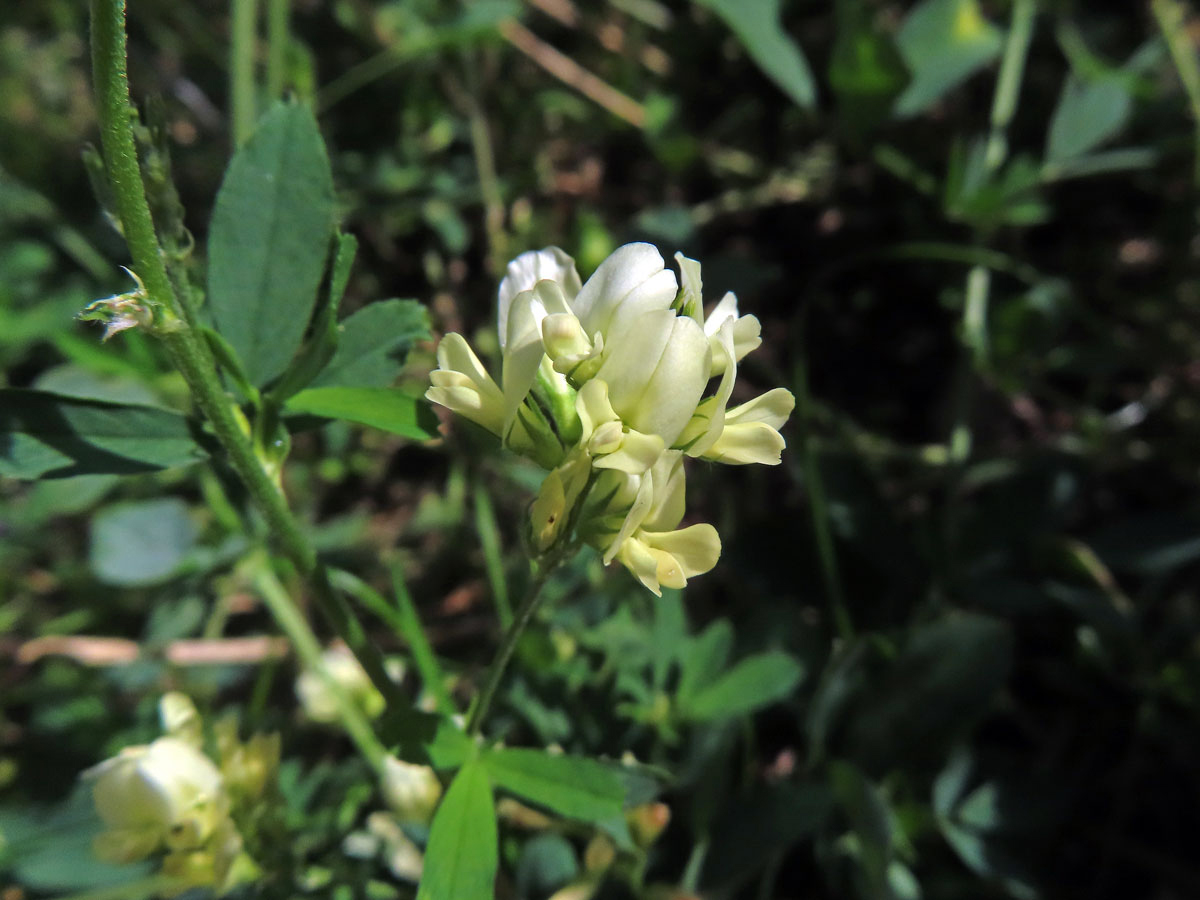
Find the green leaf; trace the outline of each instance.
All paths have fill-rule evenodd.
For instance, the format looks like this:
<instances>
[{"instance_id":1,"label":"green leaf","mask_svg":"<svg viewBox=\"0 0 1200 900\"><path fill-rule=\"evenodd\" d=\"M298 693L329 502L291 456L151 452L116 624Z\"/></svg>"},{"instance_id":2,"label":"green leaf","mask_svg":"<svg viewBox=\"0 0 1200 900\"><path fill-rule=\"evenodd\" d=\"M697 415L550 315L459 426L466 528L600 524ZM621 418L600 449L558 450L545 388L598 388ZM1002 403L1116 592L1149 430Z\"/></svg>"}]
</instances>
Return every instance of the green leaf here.
<instances>
[{"instance_id":1,"label":"green leaf","mask_svg":"<svg viewBox=\"0 0 1200 900\"><path fill-rule=\"evenodd\" d=\"M498 832L492 792L486 770L477 762L468 762L457 774L438 808L432 823L424 863L424 873L419 886L417 900L492 900L498 861Z\"/></svg>"},{"instance_id":2,"label":"green leaf","mask_svg":"<svg viewBox=\"0 0 1200 900\"><path fill-rule=\"evenodd\" d=\"M1088 81L1072 76L1067 79L1050 123L1045 152L1047 162L1056 163L1086 154L1117 134L1128 122L1132 107L1132 100L1123 76L1112 75Z\"/></svg>"},{"instance_id":3,"label":"green leaf","mask_svg":"<svg viewBox=\"0 0 1200 900\"><path fill-rule=\"evenodd\" d=\"M895 113L899 116L910 116L921 112L971 75L997 58L1003 43L1003 31L984 18L977 0L923 0L908 14L897 36L898 48L913 78L896 102Z\"/></svg>"},{"instance_id":4,"label":"green leaf","mask_svg":"<svg viewBox=\"0 0 1200 900\"><path fill-rule=\"evenodd\" d=\"M761 784L744 793L739 793L730 799L717 817L710 846L721 849L721 853L710 853L705 860L701 887L713 888L743 881L753 874L762 872L773 856L783 853L792 845L811 836L825 824L833 806L833 797L827 783L799 783L783 781L769 786Z\"/></svg>"},{"instance_id":5,"label":"green leaf","mask_svg":"<svg viewBox=\"0 0 1200 900\"><path fill-rule=\"evenodd\" d=\"M547 897L579 875L579 864L574 847L569 840L559 834L545 833L531 838L522 848L516 871L517 897Z\"/></svg>"},{"instance_id":6,"label":"green leaf","mask_svg":"<svg viewBox=\"0 0 1200 900\"><path fill-rule=\"evenodd\" d=\"M150 863L115 865L102 862L92 854L92 841L104 829L94 809L90 789L78 786L63 803L52 808L13 805L0 807L0 868L26 889L41 894L59 894L121 886L123 890L113 892L112 896L137 900L151 894L150 883L144 881L150 874Z\"/></svg>"},{"instance_id":7,"label":"green leaf","mask_svg":"<svg viewBox=\"0 0 1200 900\"><path fill-rule=\"evenodd\" d=\"M863 872L870 884L869 896L886 896L888 892L884 890L892 857L892 824L890 811L879 788L868 780L857 768L847 762L835 761L829 765L829 779L834 796L858 838L857 849Z\"/></svg>"},{"instance_id":8,"label":"green leaf","mask_svg":"<svg viewBox=\"0 0 1200 900\"><path fill-rule=\"evenodd\" d=\"M339 233L335 237L335 247L328 292L323 301L318 303L318 311L307 341L272 388L271 398L277 405L309 385L331 360L337 348L341 334L337 321L338 310L348 284L358 244L354 235Z\"/></svg>"},{"instance_id":9,"label":"green leaf","mask_svg":"<svg viewBox=\"0 0 1200 900\"><path fill-rule=\"evenodd\" d=\"M700 689L712 683L726 664L733 645L733 630L728 620L721 619L714 622L701 634L688 640L679 655L680 673L677 694L680 703L685 704Z\"/></svg>"},{"instance_id":10,"label":"green leaf","mask_svg":"<svg viewBox=\"0 0 1200 900\"><path fill-rule=\"evenodd\" d=\"M816 104L815 82L810 68L800 49L783 28L780 17L781 0L698 0L701 4L716 13L734 33L759 68L802 108L811 110Z\"/></svg>"},{"instance_id":11,"label":"green leaf","mask_svg":"<svg viewBox=\"0 0 1200 900\"><path fill-rule=\"evenodd\" d=\"M428 315L423 305L413 300L390 299L371 304L348 317L338 326L340 334L336 350L329 362L311 383L311 388L338 386L363 387L386 387L393 383L413 343L430 336Z\"/></svg>"},{"instance_id":12,"label":"green leaf","mask_svg":"<svg viewBox=\"0 0 1200 900\"><path fill-rule=\"evenodd\" d=\"M958 614L911 629L899 653L864 694L863 702L853 704L846 714L849 754L871 772L890 769L907 753L924 758L941 756L945 744L987 711L992 697L1006 680L1011 662L1012 640L1008 628L999 621L977 614Z\"/></svg>"},{"instance_id":13,"label":"green leaf","mask_svg":"<svg viewBox=\"0 0 1200 900\"><path fill-rule=\"evenodd\" d=\"M782 652L768 652L746 658L713 682L695 693L682 704L681 715L686 719L694 721L708 721L748 714L787 697L800 681L804 673L800 664L790 656Z\"/></svg>"},{"instance_id":14,"label":"green leaf","mask_svg":"<svg viewBox=\"0 0 1200 900\"><path fill-rule=\"evenodd\" d=\"M420 399L391 388L369 387L320 387L304 390L288 399L284 407L285 413L293 415L307 414L331 419L343 419L418 440L424 440L437 436L438 422L430 407Z\"/></svg>"},{"instance_id":15,"label":"green leaf","mask_svg":"<svg viewBox=\"0 0 1200 900\"><path fill-rule=\"evenodd\" d=\"M837 98L839 116L853 131L861 134L887 118L894 100L909 83L910 77L892 36L876 28L876 12L855 0L841 0L837 5L837 32L830 58L828 70L829 82Z\"/></svg>"},{"instance_id":16,"label":"green leaf","mask_svg":"<svg viewBox=\"0 0 1200 900\"><path fill-rule=\"evenodd\" d=\"M515 748L493 750L484 755L483 761L496 786L568 818L591 822L605 822L622 813L625 789L618 775L602 763L587 758L550 754L539 750Z\"/></svg>"},{"instance_id":17,"label":"green leaf","mask_svg":"<svg viewBox=\"0 0 1200 900\"><path fill-rule=\"evenodd\" d=\"M192 463L205 458L206 452L194 441L188 420L177 414L153 407L74 398L41 391L21 389L0 389L0 475L28 479L94 474L130 474Z\"/></svg>"},{"instance_id":18,"label":"green leaf","mask_svg":"<svg viewBox=\"0 0 1200 900\"><path fill-rule=\"evenodd\" d=\"M104 583L123 586L140 586L163 582L175 573L195 543L196 531L184 502L176 498L161 498L154 500L116 504L100 510L92 520L89 559L93 573Z\"/></svg>"},{"instance_id":19,"label":"green leaf","mask_svg":"<svg viewBox=\"0 0 1200 900\"><path fill-rule=\"evenodd\" d=\"M281 374L300 344L311 316L324 269L334 223L333 190L329 162L312 112L300 105L280 104L265 115L247 143L233 157L216 200L209 241L209 299L217 328L238 354L251 381L260 386Z\"/></svg>"},{"instance_id":20,"label":"green leaf","mask_svg":"<svg viewBox=\"0 0 1200 900\"><path fill-rule=\"evenodd\" d=\"M447 718L439 717L436 724L436 731L432 740L426 747L431 766L439 771L460 767L466 760L474 758L477 746L460 728Z\"/></svg>"}]
</instances>

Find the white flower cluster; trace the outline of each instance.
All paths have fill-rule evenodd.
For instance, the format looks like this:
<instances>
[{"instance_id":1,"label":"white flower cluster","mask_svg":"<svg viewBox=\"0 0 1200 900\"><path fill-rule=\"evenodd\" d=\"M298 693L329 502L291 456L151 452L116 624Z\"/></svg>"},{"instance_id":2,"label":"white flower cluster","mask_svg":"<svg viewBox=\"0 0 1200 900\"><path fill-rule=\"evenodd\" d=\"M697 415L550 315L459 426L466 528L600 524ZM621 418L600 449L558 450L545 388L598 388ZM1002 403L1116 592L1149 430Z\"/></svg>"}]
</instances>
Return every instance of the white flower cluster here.
<instances>
[{"instance_id":1,"label":"white flower cluster","mask_svg":"<svg viewBox=\"0 0 1200 900\"><path fill-rule=\"evenodd\" d=\"M149 744L129 747L82 774L91 783L95 807L106 828L95 840L94 850L99 859L126 864L162 852L162 874L172 879L177 893L189 887L209 886L221 892L258 876L257 867L243 849L243 840L231 816L233 796L253 782L252 789L261 791L266 769L272 769L278 758L278 745L259 741L241 746L236 774L227 764L219 768L203 751L202 722L189 697L171 692L160 701L160 717L166 734Z\"/></svg>"},{"instance_id":2,"label":"white flower cluster","mask_svg":"<svg viewBox=\"0 0 1200 900\"><path fill-rule=\"evenodd\" d=\"M740 360L761 343L759 322L753 315L738 315L736 297L730 292L704 317L700 264L677 253L679 280L652 245L634 242L616 250L584 285L571 258L557 248L527 252L511 262L499 289L498 326L503 355L500 384L490 376L461 334L448 334L441 340L427 398L472 420L499 436L505 445L551 469L531 510L531 538L537 553L547 553L574 535L600 550L606 563L619 559L650 591L682 587L688 578L711 570L720 556L720 539L711 524L678 528L685 506L684 456L732 464L778 464L785 444L779 430L795 406L792 393L779 387L741 405L728 409Z\"/></svg>"}]
</instances>

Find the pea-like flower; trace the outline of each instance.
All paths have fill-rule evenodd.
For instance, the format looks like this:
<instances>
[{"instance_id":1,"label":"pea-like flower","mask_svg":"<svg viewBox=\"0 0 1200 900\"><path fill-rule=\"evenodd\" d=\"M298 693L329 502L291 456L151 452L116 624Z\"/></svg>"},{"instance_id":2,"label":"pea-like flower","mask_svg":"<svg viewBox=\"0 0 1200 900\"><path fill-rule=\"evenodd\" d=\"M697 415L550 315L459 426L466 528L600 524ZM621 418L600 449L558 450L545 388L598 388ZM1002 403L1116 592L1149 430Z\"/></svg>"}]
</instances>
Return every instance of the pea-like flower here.
<instances>
[{"instance_id":1,"label":"pea-like flower","mask_svg":"<svg viewBox=\"0 0 1200 900\"><path fill-rule=\"evenodd\" d=\"M98 856L114 862L130 862L145 858L160 848L179 849L202 846L217 829L226 815L228 806L220 771L201 751L181 738L161 737L148 745L125 748L116 756L90 769L84 776L91 781L95 808L108 830L97 837L96 848Z\"/></svg>"},{"instance_id":2,"label":"pea-like flower","mask_svg":"<svg viewBox=\"0 0 1200 900\"><path fill-rule=\"evenodd\" d=\"M683 586L688 578L712 569L720 554L720 538L709 524L677 528L685 515L683 457L700 457L719 462L778 464L785 442L779 432L795 402L782 387L730 409L739 362L761 343L759 322L753 315L739 315L736 296L728 292L704 318L700 263L678 254L679 279L652 245L639 243L621 246L583 283L570 257L555 247L523 254L510 263L498 293L498 327L503 357L500 384L488 374L459 334L444 337L427 398L463 414L499 436L505 445L535 460L550 471L530 511L530 544L537 555L547 555L577 539L599 548L606 563L619 559L650 591Z\"/></svg>"}]
</instances>

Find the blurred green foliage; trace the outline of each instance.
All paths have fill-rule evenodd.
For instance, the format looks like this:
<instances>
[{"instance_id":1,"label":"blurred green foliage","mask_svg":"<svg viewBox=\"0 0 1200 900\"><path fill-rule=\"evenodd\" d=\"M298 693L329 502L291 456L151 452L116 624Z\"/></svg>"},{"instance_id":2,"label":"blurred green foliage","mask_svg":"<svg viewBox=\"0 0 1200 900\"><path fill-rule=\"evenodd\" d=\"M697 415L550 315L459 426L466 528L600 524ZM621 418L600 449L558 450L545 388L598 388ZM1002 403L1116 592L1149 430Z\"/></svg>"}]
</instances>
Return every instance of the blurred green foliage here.
<instances>
[{"instance_id":1,"label":"blurred green foliage","mask_svg":"<svg viewBox=\"0 0 1200 900\"><path fill-rule=\"evenodd\" d=\"M619 243L640 238L703 260L710 297L732 290L763 323L764 348L740 375L739 395L784 383L800 398L782 467L768 471L691 469L697 517L718 525L725 549L717 570L659 601L585 554L555 576L541 617L521 641L489 732L512 748L560 746L570 758L637 759L636 766L595 763L577 796L533 783L525 748L466 763L448 793L456 808L488 807L489 782L567 817L548 822L500 805L498 896L541 898L588 878L600 897L1151 898L1196 896L1200 725L1200 505L1198 501L1200 283L1193 105L1155 8L1058 0L846 0L825 4L630 1L562 2L295 2L283 65L288 90L315 110L329 156L282 139L263 165L312 175L328 205L305 245L268 253L297 278L297 290L233 296L195 252L188 261L214 318L253 363L239 388L248 400L308 344L274 391L287 418L271 439L291 442L285 485L325 559L376 587L386 602L362 613L390 650L403 649L391 616L391 568L402 567L454 702L472 697L508 601L525 587L520 524L537 472L459 422L431 445L429 409L369 392L394 385L419 395L433 355L424 331L460 331L495 352L494 288L509 256L558 243L590 270ZM95 135L81 4L41 0L0 9L0 796L0 884L34 897L127 883L120 897L146 896L145 870L100 868L83 849L97 828L76 788L76 774L123 746L152 738L155 700L167 688L187 690L206 711L237 709L245 729L283 732L287 844L277 851L294 880L265 884L267 895L414 897L370 822L382 801L344 742L296 716L290 659L187 661L172 646L274 633L240 562L263 527L226 469L181 466L211 448L185 421L186 389L151 339L132 330L107 341L74 317L92 300L129 289L123 248L78 156ZM161 102L161 123L148 113L145 153L173 175L183 210L159 209L185 252L192 238L231 273L271 245L257 213L295 220L294 196L268 192L250 209L232 209L217 195L230 155L227 4L138 0L129 9L133 96ZM630 806L661 800L671 817L658 841L641 843L620 814L605 821L617 777ZM107 446L145 472L117 479L62 434ZM241 331L255 302L289 310L283 336ZM556 52L619 95L580 92L552 70ZM1196 54L1196 21L1166 36ZM1006 115L998 85L1020 57ZM330 286L313 266L346 253ZM1029 45L1020 43L1022 9L1033 12ZM319 340L342 322L338 351Z\"/></svg>"}]
</instances>

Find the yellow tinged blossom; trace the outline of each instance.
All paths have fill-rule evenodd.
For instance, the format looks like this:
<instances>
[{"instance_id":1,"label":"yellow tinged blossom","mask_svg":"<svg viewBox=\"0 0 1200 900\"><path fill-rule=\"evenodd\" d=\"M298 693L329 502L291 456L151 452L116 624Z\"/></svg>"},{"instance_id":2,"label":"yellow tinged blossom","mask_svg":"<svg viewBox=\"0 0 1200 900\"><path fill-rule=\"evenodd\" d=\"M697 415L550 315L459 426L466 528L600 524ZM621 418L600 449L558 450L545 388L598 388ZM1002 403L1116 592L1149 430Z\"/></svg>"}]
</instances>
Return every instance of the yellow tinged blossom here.
<instances>
[{"instance_id":1,"label":"yellow tinged blossom","mask_svg":"<svg viewBox=\"0 0 1200 900\"><path fill-rule=\"evenodd\" d=\"M755 316L739 314L736 296L727 293L705 317L701 264L677 253L678 279L654 246L635 242L616 249L584 283L569 256L554 247L522 254L510 263L499 290L497 322L503 356L499 384L490 376L460 334L444 337L427 397L490 429L510 448L550 470L529 512L530 546L540 557L579 539L599 549L606 564L618 560L652 592L682 587L688 579L710 570L718 561L722 544L716 530L705 523L679 528L685 509L684 456L732 464L778 464L786 442L779 432L795 405L791 393L781 387L730 409L739 361L761 344L761 327Z\"/></svg>"}]
</instances>

